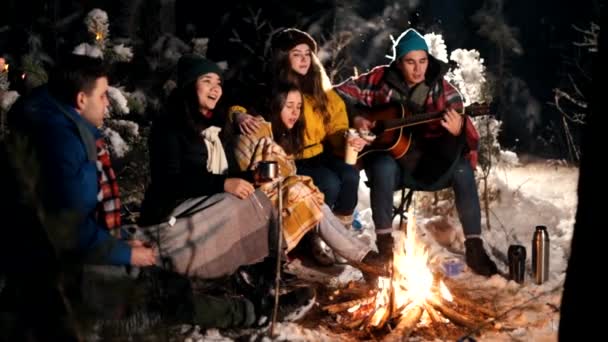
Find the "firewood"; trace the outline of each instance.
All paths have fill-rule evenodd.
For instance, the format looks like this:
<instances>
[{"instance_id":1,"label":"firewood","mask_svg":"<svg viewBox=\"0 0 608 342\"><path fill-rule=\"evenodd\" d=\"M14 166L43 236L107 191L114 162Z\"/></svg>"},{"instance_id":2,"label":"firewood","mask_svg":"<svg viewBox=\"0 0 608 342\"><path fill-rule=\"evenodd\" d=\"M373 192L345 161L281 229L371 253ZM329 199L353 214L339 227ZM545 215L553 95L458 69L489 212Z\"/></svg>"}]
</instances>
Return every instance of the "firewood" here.
<instances>
[{"instance_id":1,"label":"firewood","mask_svg":"<svg viewBox=\"0 0 608 342\"><path fill-rule=\"evenodd\" d=\"M414 329L422 316L423 310L420 306L415 306L407 311L401 318L398 325L394 328L392 332L385 337L384 341L393 342L397 342L406 341L407 339Z\"/></svg>"},{"instance_id":2,"label":"firewood","mask_svg":"<svg viewBox=\"0 0 608 342\"><path fill-rule=\"evenodd\" d=\"M433 308L433 306L427 303L424 303L424 308L427 312L430 318L433 323L442 323L442 321L441 317L437 311Z\"/></svg>"},{"instance_id":3,"label":"firewood","mask_svg":"<svg viewBox=\"0 0 608 342\"><path fill-rule=\"evenodd\" d=\"M365 320L365 318L360 318L362 319L359 319L343 323L344 326L350 329L354 329L362 325L362 324Z\"/></svg>"},{"instance_id":4,"label":"firewood","mask_svg":"<svg viewBox=\"0 0 608 342\"><path fill-rule=\"evenodd\" d=\"M401 314L402 316L403 311L407 306L411 304L411 302L409 299L408 301L399 307L394 309L393 312L391 319L393 319L399 317Z\"/></svg>"},{"instance_id":5,"label":"firewood","mask_svg":"<svg viewBox=\"0 0 608 342\"><path fill-rule=\"evenodd\" d=\"M384 326L390 317L390 310L387 306L383 306L376 309L370 319L369 324L371 326L376 327L374 328L382 327Z\"/></svg>"},{"instance_id":6,"label":"firewood","mask_svg":"<svg viewBox=\"0 0 608 342\"><path fill-rule=\"evenodd\" d=\"M440 314L436 311L432 305L425 302L424 307L430 318L433 323L433 333L435 337L441 339L441 336L445 336L447 333L446 323Z\"/></svg>"},{"instance_id":7,"label":"firewood","mask_svg":"<svg viewBox=\"0 0 608 342\"><path fill-rule=\"evenodd\" d=\"M368 304L374 300L374 299L373 295L372 297L364 298L357 299L345 302L324 306L322 309L332 314L334 314L347 310L356 305L364 305Z\"/></svg>"},{"instance_id":8,"label":"firewood","mask_svg":"<svg viewBox=\"0 0 608 342\"><path fill-rule=\"evenodd\" d=\"M451 321L455 323L466 327L473 328L478 326L479 322L468 318L443 304L439 301L433 298L428 298L427 302L440 312L447 318Z\"/></svg>"}]
</instances>

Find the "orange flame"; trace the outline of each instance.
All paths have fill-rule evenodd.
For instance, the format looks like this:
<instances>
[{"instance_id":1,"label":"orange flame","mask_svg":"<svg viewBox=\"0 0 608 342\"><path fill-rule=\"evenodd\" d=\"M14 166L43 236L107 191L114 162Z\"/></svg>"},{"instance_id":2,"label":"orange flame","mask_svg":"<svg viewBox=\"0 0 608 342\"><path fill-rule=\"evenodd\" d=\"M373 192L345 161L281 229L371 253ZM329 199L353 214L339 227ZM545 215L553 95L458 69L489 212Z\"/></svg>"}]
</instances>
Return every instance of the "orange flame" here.
<instances>
[{"instance_id":1,"label":"orange flame","mask_svg":"<svg viewBox=\"0 0 608 342\"><path fill-rule=\"evenodd\" d=\"M425 301L438 295L433 292L434 277L429 265L428 252L424 244L418 241L416 235L415 219L411 213L407 213L408 219L406 234L400 233L395 239L395 248L393 252L393 259L394 273L392 279L393 301L393 309L404 313L416 306L424 307ZM391 280L381 277L378 281L378 291L375 302L376 308L374 315L370 321L371 326L377 326L389 308L389 303L391 287ZM453 297L445 284L441 281L439 285L439 295L446 300L452 301Z\"/></svg>"}]
</instances>

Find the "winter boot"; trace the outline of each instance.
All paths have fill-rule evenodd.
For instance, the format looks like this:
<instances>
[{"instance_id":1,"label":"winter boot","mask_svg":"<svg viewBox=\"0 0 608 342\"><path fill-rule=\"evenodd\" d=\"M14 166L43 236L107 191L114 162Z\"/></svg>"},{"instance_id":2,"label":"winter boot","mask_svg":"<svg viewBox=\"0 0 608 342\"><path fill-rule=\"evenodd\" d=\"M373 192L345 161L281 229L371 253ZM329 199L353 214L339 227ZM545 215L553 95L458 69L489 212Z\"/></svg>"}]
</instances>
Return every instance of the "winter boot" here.
<instances>
[{"instance_id":1,"label":"winter boot","mask_svg":"<svg viewBox=\"0 0 608 342\"><path fill-rule=\"evenodd\" d=\"M392 234L378 234L376 242L377 246L379 255L387 260L392 256L393 252L394 241L393 240Z\"/></svg>"},{"instance_id":2,"label":"winter boot","mask_svg":"<svg viewBox=\"0 0 608 342\"><path fill-rule=\"evenodd\" d=\"M373 251L370 251L360 262L355 264L363 273L371 273L380 276L388 277L390 275L388 269L388 261L390 260Z\"/></svg>"},{"instance_id":3,"label":"winter boot","mask_svg":"<svg viewBox=\"0 0 608 342\"><path fill-rule=\"evenodd\" d=\"M465 250L466 264L472 269L474 273L488 277L497 274L497 266L490 258L487 254L483 246L483 241L477 237L472 238L467 238L465 241Z\"/></svg>"}]
</instances>

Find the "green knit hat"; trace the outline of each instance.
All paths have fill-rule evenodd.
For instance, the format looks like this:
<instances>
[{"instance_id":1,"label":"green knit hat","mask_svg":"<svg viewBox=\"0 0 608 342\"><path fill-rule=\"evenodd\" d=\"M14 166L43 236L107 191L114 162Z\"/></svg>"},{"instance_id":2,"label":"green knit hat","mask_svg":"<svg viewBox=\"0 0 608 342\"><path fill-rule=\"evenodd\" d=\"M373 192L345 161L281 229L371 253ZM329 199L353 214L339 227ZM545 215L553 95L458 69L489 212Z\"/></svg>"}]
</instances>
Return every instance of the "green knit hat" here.
<instances>
[{"instance_id":1,"label":"green knit hat","mask_svg":"<svg viewBox=\"0 0 608 342\"><path fill-rule=\"evenodd\" d=\"M396 41L393 47L394 51L395 60L399 60L403 56L412 51L418 50L422 50L428 53L429 49L427 44L423 36L418 32L411 28L403 32Z\"/></svg>"},{"instance_id":2,"label":"green knit hat","mask_svg":"<svg viewBox=\"0 0 608 342\"><path fill-rule=\"evenodd\" d=\"M177 66L177 83L178 87L182 88L194 82L202 75L209 73L215 73L222 78L222 69L215 63L199 55L193 54L185 54L179 60Z\"/></svg>"}]
</instances>

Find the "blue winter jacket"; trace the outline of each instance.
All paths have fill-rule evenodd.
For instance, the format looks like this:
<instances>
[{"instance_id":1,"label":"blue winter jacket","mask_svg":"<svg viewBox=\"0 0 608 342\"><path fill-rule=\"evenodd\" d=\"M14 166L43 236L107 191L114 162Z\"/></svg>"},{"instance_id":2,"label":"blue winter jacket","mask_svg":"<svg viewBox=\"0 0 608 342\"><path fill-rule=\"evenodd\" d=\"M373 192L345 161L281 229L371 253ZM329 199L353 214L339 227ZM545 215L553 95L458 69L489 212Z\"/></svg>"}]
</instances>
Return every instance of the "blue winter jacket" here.
<instances>
[{"instance_id":1,"label":"blue winter jacket","mask_svg":"<svg viewBox=\"0 0 608 342\"><path fill-rule=\"evenodd\" d=\"M52 213L66 213L76 216L78 233L75 247L83 256L86 263L121 265L130 265L131 248L127 243L112 236L107 229L97 223L95 215L98 202L97 196L99 191L95 149L95 140L101 137L101 132L78 114L73 107L60 103L51 96L45 86L32 91L30 95L15 105L12 124L31 138L40 161L40 175L43 186L43 200L46 210Z\"/></svg>"}]
</instances>

